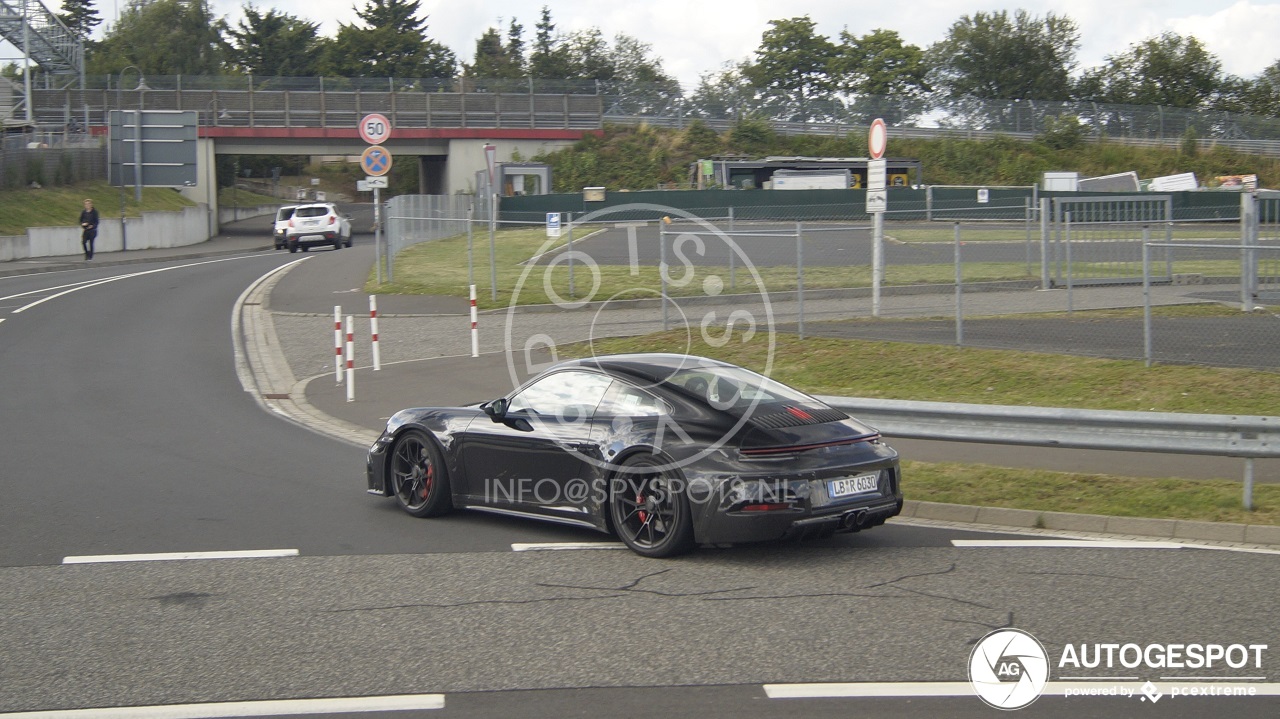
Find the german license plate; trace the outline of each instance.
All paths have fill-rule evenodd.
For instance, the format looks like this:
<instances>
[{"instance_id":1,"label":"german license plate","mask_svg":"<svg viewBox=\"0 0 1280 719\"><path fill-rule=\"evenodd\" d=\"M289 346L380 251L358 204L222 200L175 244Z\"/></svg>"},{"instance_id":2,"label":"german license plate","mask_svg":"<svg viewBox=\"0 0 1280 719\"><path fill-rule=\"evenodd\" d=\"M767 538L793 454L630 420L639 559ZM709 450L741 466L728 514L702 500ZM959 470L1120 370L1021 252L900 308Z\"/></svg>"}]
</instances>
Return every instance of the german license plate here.
<instances>
[{"instance_id":1,"label":"german license plate","mask_svg":"<svg viewBox=\"0 0 1280 719\"><path fill-rule=\"evenodd\" d=\"M828 493L831 498L836 498L878 490L879 472L865 474L828 481Z\"/></svg>"}]
</instances>

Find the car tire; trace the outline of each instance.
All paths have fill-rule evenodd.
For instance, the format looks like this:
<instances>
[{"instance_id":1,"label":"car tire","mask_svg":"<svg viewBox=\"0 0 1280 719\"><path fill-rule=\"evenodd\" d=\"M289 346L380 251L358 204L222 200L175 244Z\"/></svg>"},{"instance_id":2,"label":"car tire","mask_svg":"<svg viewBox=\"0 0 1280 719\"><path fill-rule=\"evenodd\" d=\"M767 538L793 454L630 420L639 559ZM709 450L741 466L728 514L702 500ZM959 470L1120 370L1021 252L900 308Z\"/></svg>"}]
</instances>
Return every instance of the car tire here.
<instances>
[{"instance_id":1,"label":"car tire","mask_svg":"<svg viewBox=\"0 0 1280 719\"><path fill-rule=\"evenodd\" d=\"M400 507L408 514L421 518L437 516L447 513L452 509L450 484L441 453L434 440L421 430L412 429L407 431L397 439L391 450L387 467L388 483Z\"/></svg>"},{"instance_id":2,"label":"car tire","mask_svg":"<svg viewBox=\"0 0 1280 719\"><path fill-rule=\"evenodd\" d=\"M294 240L289 240L287 243L288 249L290 253L296 253L298 250L298 243Z\"/></svg>"},{"instance_id":3,"label":"car tire","mask_svg":"<svg viewBox=\"0 0 1280 719\"><path fill-rule=\"evenodd\" d=\"M352 239L348 238L345 243L346 248L351 248L352 246Z\"/></svg>"},{"instance_id":4,"label":"car tire","mask_svg":"<svg viewBox=\"0 0 1280 719\"><path fill-rule=\"evenodd\" d=\"M334 240L333 245L333 250L340 250L342 247L342 242L340 238Z\"/></svg>"},{"instance_id":5,"label":"car tire","mask_svg":"<svg viewBox=\"0 0 1280 719\"><path fill-rule=\"evenodd\" d=\"M655 558L672 557L689 551L695 546L691 509L683 488L685 483L680 471L654 455L637 455L627 459L615 474L610 487L609 509L612 526L619 539L631 550L643 556Z\"/></svg>"}]
</instances>

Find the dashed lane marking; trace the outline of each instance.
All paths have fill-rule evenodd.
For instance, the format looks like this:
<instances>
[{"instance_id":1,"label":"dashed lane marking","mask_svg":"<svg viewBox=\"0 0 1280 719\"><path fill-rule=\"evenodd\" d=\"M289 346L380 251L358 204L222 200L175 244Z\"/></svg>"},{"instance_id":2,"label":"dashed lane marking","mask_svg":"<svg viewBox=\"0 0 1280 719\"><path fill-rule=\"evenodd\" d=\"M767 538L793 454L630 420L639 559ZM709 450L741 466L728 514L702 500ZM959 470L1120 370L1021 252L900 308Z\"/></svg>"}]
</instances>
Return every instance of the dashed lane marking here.
<instances>
[{"instance_id":1,"label":"dashed lane marking","mask_svg":"<svg viewBox=\"0 0 1280 719\"><path fill-rule=\"evenodd\" d=\"M366 712L382 712L441 709L445 706L444 694L419 694L378 696L207 703L196 704L118 707L7 713L0 713L0 719L212 719L236 717L264 717Z\"/></svg>"},{"instance_id":2,"label":"dashed lane marking","mask_svg":"<svg viewBox=\"0 0 1280 719\"><path fill-rule=\"evenodd\" d=\"M165 553L73 556L64 557L61 564L117 563L132 562L167 561L215 559L272 558L298 556L299 549L270 549L268 550L251 550Z\"/></svg>"}]
</instances>

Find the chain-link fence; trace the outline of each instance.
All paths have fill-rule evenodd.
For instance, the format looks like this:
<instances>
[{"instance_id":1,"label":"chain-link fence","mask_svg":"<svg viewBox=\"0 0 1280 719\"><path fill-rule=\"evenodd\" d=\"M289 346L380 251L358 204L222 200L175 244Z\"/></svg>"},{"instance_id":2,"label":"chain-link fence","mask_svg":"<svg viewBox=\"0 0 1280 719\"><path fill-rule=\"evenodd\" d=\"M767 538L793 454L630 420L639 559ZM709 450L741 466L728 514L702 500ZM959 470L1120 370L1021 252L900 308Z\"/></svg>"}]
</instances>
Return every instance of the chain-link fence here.
<instances>
[{"instance_id":1,"label":"chain-link fence","mask_svg":"<svg viewBox=\"0 0 1280 719\"><path fill-rule=\"evenodd\" d=\"M1016 219L960 222L926 222L916 207L887 213L880 244L870 217L851 205L681 209L637 202L585 212L551 213L559 236L552 238L547 215L491 223L480 204L472 210L469 277L490 309L528 303L566 310L651 307L651 330L680 327L714 338L704 321L713 312L722 324L726 316L802 335L932 343L1280 370L1280 323L1268 293L1280 287L1280 199L1257 203L1257 238L1244 245L1246 221L1178 219L1167 197L1103 198L1013 208ZM390 211L393 248L467 233L467 200L448 206L421 199Z\"/></svg>"}]
</instances>

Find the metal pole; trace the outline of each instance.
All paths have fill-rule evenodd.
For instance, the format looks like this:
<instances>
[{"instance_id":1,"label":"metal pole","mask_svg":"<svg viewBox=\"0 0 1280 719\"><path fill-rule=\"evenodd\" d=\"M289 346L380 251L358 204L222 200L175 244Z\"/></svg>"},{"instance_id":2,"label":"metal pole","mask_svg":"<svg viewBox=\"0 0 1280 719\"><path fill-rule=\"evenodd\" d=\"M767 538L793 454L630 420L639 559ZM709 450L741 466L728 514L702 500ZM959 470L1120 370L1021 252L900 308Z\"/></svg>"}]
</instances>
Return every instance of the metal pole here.
<instances>
[{"instance_id":1,"label":"metal pole","mask_svg":"<svg viewBox=\"0 0 1280 719\"><path fill-rule=\"evenodd\" d=\"M1025 232L1026 240L1025 244L1026 254L1026 275L1031 276L1032 250L1032 209L1031 198L1024 198L1024 212Z\"/></svg>"},{"instance_id":2,"label":"metal pole","mask_svg":"<svg viewBox=\"0 0 1280 719\"><path fill-rule=\"evenodd\" d=\"M662 307L662 314L663 330L666 331L669 327L667 300L667 275L665 231L665 222L660 231L660 259L659 263L660 287L660 299Z\"/></svg>"},{"instance_id":3,"label":"metal pole","mask_svg":"<svg viewBox=\"0 0 1280 719\"><path fill-rule=\"evenodd\" d=\"M1245 460L1243 487L1243 506L1245 510L1251 511L1254 509L1253 502L1254 472L1254 459L1248 456Z\"/></svg>"},{"instance_id":4,"label":"metal pole","mask_svg":"<svg viewBox=\"0 0 1280 719\"><path fill-rule=\"evenodd\" d=\"M872 317L879 317L881 310L881 287L883 280L884 267L883 252L883 224L884 220L883 213L877 212L873 214L872 278Z\"/></svg>"},{"instance_id":5,"label":"metal pole","mask_svg":"<svg viewBox=\"0 0 1280 719\"><path fill-rule=\"evenodd\" d=\"M380 200L380 189L376 187L373 190L374 209L375 213L374 222L375 229L376 281L380 286L383 282L383 260L385 252L381 225ZM388 259L388 275L390 275L390 262Z\"/></svg>"},{"instance_id":6,"label":"metal pole","mask_svg":"<svg viewBox=\"0 0 1280 719\"><path fill-rule=\"evenodd\" d=\"M1143 322L1144 344L1144 356L1145 366L1150 367L1152 363L1151 291L1151 263L1149 242L1150 238L1150 226L1143 225L1142 257L1143 265L1143 295L1144 317Z\"/></svg>"},{"instance_id":7,"label":"metal pole","mask_svg":"<svg viewBox=\"0 0 1280 719\"><path fill-rule=\"evenodd\" d=\"M798 333L799 339L804 339L804 279L802 222L796 222L796 229L797 284Z\"/></svg>"},{"instance_id":8,"label":"metal pole","mask_svg":"<svg viewBox=\"0 0 1280 719\"><path fill-rule=\"evenodd\" d=\"M1241 249L1241 311L1248 312L1252 310L1254 293L1257 280L1256 268L1257 264L1257 257L1256 250L1248 249ZM1253 193L1243 192L1241 196L1241 245L1246 248L1251 248L1257 244L1256 202Z\"/></svg>"},{"instance_id":9,"label":"metal pole","mask_svg":"<svg viewBox=\"0 0 1280 719\"><path fill-rule=\"evenodd\" d=\"M954 222L954 257L956 324L956 346L963 346L963 313L962 290L961 228L960 222Z\"/></svg>"},{"instance_id":10,"label":"metal pole","mask_svg":"<svg viewBox=\"0 0 1280 719\"><path fill-rule=\"evenodd\" d=\"M341 384L343 377L343 339L342 324L341 305L334 306L334 332L335 354L335 384Z\"/></svg>"},{"instance_id":11,"label":"metal pole","mask_svg":"<svg viewBox=\"0 0 1280 719\"><path fill-rule=\"evenodd\" d=\"M142 198L142 176L143 172L142 167L141 151L142 143L142 114L141 107L135 111L134 157L135 202L140 205Z\"/></svg>"},{"instance_id":12,"label":"metal pole","mask_svg":"<svg viewBox=\"0 0 1280 719\"><path fill-rule=\"evenodd\" d=\"M572 211L566 213L567 217L567 250L569 254L568 264L569 294L571 300L575 299L574 268L574 264L572 255L573 251L573 236Z\"/></svg>"},{"instance_id":13,"label":"metal pole","mask_svg":"<svg viewBox=\"0 0 1280 719\"><path fill-rule=\"evenodd\" d=\"M467 227L467 250L468 272L468 285L473 288L475 284L474 279L473 240L474 203L470 203L468 207L466 229Z\"/></svg>"},{"instance_id":14,"label":"metal pole","mask_svg":"<svg viewBox=\"0 0 1280 719\"><path fill-rule=\"evenodd\" d=\"M377 306L376 301L376 295L369 295L369 304L371 328L371 338L373 365L373 371L380 371L380 355Z\"/></svg>"},{"instance_id":15,"label":"metal pole","mask_svg":"<svg viewBox=\"0 0 1280 719\"><path fill-rule=\"evenodd\" d=\"M496 192L490 194L489 223L489 231L491 282L491 298L496 304L498 297L496 263L496 244L495 239L498 196Z\"/></svg>"},{"instance_id":16,"label":"metal pole","mask_svg":"<svg viewBox=\"0 0 1280 719\"><path fill-rule=\"evenodd\" d=\"M1065 257L1067 277L1066 276L1067 294L1067 310L1068 314L1072 314L1073 310L1073 278L1071 244L1071 224L1072 212L1066 212L1064 221L1065 233Z\"/></svg>"},{"instance_id":17,"label":"metal pole","mask_svg":"<svg viewBox=\"0 0 1280 719\"><path fill-rule=\"evenodd\" d=\"M1041 290L1048 290L1051 286L1049 271L1050 211L1050 198L1045 197L1040 199L1040 210L1039 214L1041 237Z\"/></svg>"}]
</instances>

